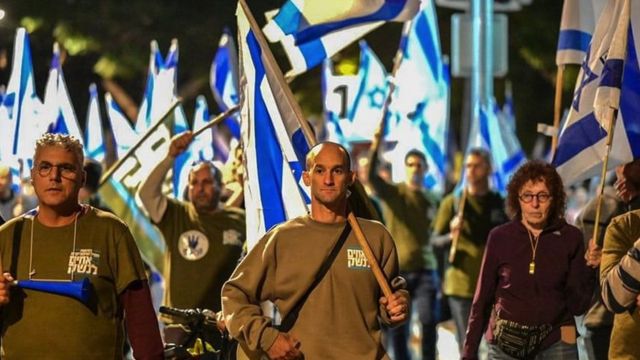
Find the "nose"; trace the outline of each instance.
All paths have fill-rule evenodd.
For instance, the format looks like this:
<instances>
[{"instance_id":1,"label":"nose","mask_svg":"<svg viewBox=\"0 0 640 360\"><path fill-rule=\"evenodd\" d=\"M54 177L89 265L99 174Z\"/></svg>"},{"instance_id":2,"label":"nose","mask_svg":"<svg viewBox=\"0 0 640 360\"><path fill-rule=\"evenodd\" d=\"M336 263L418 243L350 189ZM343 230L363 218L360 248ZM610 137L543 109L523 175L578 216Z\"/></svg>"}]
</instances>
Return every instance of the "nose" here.
<instances>
[{"instance_id":1,"label":"nose","mask_svg":"<svg viewBox=\"0 0 640 360\"><path fill-rule=\"evenodd\" d=\"M333 175L331 171L327 171L324 176L323 179L324 184L327 185L332 185L334 182Z\"/></svg>"},{"instance_id":2,"label":"nose","mask_svg":"<svg viewBox=\"0 0 640 360\"><path fill-rule=\"evenodd\" d=\"M60 167L56 166L53 166L49 175L50 179L52 179L56 181L60 181L61 179L61 171Z\"/></svg>"},{"instance_id":3,"label":"nose","mask_svg":"<svg viewBox=\"0 0 640 360\"><path fill-rule=\"evenodd\" d=\"M537 196L534 196L532 199L531 203L533 207L539 207L540 203L540 202Z\"/></svg>"}]
</instances>

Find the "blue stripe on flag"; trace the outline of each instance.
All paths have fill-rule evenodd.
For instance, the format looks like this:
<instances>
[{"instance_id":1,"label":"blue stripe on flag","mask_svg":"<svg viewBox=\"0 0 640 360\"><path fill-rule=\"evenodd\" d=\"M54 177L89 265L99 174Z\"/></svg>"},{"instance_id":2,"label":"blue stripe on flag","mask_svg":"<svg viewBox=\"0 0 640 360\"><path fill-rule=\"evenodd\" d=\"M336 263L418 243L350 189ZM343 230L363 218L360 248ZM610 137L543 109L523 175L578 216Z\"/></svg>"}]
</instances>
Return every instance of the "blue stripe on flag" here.
<instances>
[{"instance_id":1,"label":"blue stripe on flag","mask_svg":"<svg viewBox=\"0 0 640 360\"><path fill-rule=\"evenodd\" d=\"M640 68L638 64L638 56L631 25L628 29L627 56L624 69L624 80L621 88L620 111L622 115L624 126L634 159L640 158L640 90L638 90L638 84L640 84Z\"/></svg>"},{"instance_id":2,"label":"blue stripe on flag","mask_svg":"<svg viewBox=\"0 0 640 360\"><path fill-rule=\"evenodd\" d=\"M607 59L604 65L601 75L600 86L614 87L619 88L621 87L622 75L624 64L624 59Z\"/></svg>"},{"instance_id":3,"label":"blue stripe on flag","mask_svg":"<svg viewBox=\"0 0 640 360\"><path fill-rule=\"evenodd\" d=\"M560 33L558 43L558 50L577 50L581 51L586 52L587 49L591 40L592 35L590 33L577 30L561 30Z\"/></svg>"},{"instance_id":4,"label":"blue stripe on flag","mask_svg":"<svg viewBox=\"0 0 640 360\"><path fill-rule=\"evenodd\" d=\"M509 158L502 164L502 170L503 174L510 174L514 172L521 163L526 161L526 157L522 150L520 150L514 154ZM507 129L503 129L503 131L510 131Z\"/></svg>"},{"instance_id":5,"label":"blue stripe on flag","mask_svg":"<svg viewBox=\"0 0 640 360\"><path fill-rule=\"evenodd\" d=\"M421 115L420 120L420 129L422 133L422 141L429 155L434 160L435 164L430 164L436 166L440 174L445 174L445 169L446 161L445 154L441 150L440 145L430 137L429 128L428 124L424 121L427 121Z\"/></svg>"},{"instance_id":6,"label":"blue stripe on flag","mask_svg":"<svg viewBox=\"0 0 640 360\"><path fill-rule=\"evenodd\" d=\"M489 125L488 123L489 119L487 114L485 110L481 108L479 118L479 128L481 137L484 141L489 149L491 149L491 139L489 131Z\"/></svg>"},{"instance_id":7,"label":"blue stripe on flag","mask_svg":"<svg viewBox=\"0 0 640 360\"><path fill-rule=\"evenodd\" d=\"M306 64L307 68L310 68L321 62L328 57L324 45L320 39L316 39L300 45L298 48L302 54Z\"/></svg>"},{"instance_id":8,"label":"blue stripe on flag","mask_svg":"<svg viewBox=\"0 0 640 360\"><path fill-rule=\"evenodd\" d=\"M264 214L265 229L269 229L287 217L280 196L282 191L281 186L283 179L282 169L283 157L279 144L275 140L277 136L269 113L261 93L261 83L267 79L261 56L261 49L252 31L248 32L246 40L255 69L254 100L254 112L256 151L260 192Z\"/></svg>"},{"instance_id":9,"label":"blue stripe on flag","mask_svg":"<svg viewBox=\"0 0 640 360\"><path fill-rule=\"evenodd\" d=\"M390 20L398 16L404 8L407 0L386 0L382 6L375 12L364 16L348 18L344 20L320 24L314 25L294 34L295 44L298 45L307 42L311 40L320 38L328 33L342 29L351 26L370 22Z\"/></svg>"},{"instance_id":10,"label":"blue stripe on flag","mask_svg":"<svg viewBox=\"0 0 640 360\"><path fill-rule=\"evenodd\" d=\"M416 39L417 38L428 63L430 68L431 74L434 74L435 79L439 73L440 56L435 46L436 34L432 34L427 17L423 11L416 19L415 29Z\"/></svg>"},{"instance_id":11,"label":"blue stripe on flag","mask_svg":"<svg viewBox=\"0 0 640 360\"><path fill-rule=\"evenodd\" d=\"M29 34L25 31L23 45L22 43L23 51L19 87L19 94L17 98L17 102L13 119L16 121L15 125L14 140L12 154L18 154L19 138L22 119L22 109L29 76L32 75L33 71L30 46Z\"/></svg>"},{"instance_id":12,"label":"blue stripe on flag","mask_svg":"<svg viewBox=\"0 0 640 360\"><path fill-rule=\"evenodd\" d=\"M559 166L572 158L585 149L595 144L606 137L606 132L602 129L593 112L591 112L571 126L567 128L559 138L559 142L555 156L553 161L554 165Z\"/></svg>"},{"instance_id":13,"label":"blue stripe on flag","mask_svg":"<svg viewBox=\"0 0 640 360\"><path fill-rule=\"evenodd\" d=\"M273 21L276 22L285 34L291 34L297 32L302 25L306 25L306 22L300 11L294 3L288 0L281 8L276 16L274 17Z\"/></svg>"}]
</instances>

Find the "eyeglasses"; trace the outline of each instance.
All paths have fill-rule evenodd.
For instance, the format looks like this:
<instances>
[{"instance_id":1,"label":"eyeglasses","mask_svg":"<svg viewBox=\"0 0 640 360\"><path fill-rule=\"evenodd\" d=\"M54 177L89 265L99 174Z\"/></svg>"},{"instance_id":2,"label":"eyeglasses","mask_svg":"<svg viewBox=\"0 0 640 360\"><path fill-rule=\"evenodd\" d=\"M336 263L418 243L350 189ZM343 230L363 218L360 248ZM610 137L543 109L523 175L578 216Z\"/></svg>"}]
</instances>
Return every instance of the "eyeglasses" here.
<instances>
[{"instance_id":1,"label":"eyeglasses","mask_svg":"<svg viewBox=\"0 0 640 360\"><path fill-rule=\"evenodd\" d=\"M525 193L521 195L520 194L519 198L522 202L527 203L528 203L532 202L535 197L539 203L545 203L551 199L552 197L550 194L546 193L530 194L532 193Z\"/></svg>"},{"instance_id":2,"label":"eyeglasses","mask_svg":"<svg viewBox=\"0 0 640 360\"><path fill-rule=\"evenodd\" d=\"M46 161L41 161L36 167L37 172L41 177L45 177L49 175L53 168L57 168L60 175L61 176L68 179L75 179L77 175L77 168L73 164L65 163L54 165Z\"/></svg>"}]
</instances>

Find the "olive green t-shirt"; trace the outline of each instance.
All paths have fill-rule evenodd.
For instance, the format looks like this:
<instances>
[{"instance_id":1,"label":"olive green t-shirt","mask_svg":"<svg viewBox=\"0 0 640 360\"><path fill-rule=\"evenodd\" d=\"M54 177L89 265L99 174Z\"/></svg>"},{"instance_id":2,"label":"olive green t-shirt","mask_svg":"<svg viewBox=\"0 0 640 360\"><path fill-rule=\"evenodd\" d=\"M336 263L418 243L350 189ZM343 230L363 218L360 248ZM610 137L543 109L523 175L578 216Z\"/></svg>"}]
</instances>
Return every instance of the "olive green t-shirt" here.
<instances>
[{"instance_id":1,"label":"olive green t-shirt","mask_svg":"<svg viewBox=\"0 0 640 360\"><path fill-rule=\"evenodd\" d=\"M401 272L406 272L427 269L437 269L437 264L435 256L429 242L430 236L431 221L435 215L437 207L437 200L435 196L426 190L412 190L405 184L391 184L377 178L370 178L371 185L382 202L382 212L385 223L396 244Z\"/></svg>"},{"instance_id":2,"label":"olive green t-shirt","mask_svg":"<svg viewBox=\"0 0 640 360\"><path fill-rule=\"evenodd\" d=\"M165 280L168 285L164 303L169 306L181 308L204 308L216 311L221 310L220 295L222 286L232 273L242 252L245 240L245 213L239 208L229 208L221 209L212 214L198 213L191 203L180 202L169 199L167 203L167 209L161 221L156 226L161 230L167 246L164 271Z\"/></svg>"},{"instance_id":3,"label":"olive green t-shirt","mask_svg":"<svg viewBox=\"0 0 640 360\"><path fill-rule=\"evenodd\" d=\"M504 210L504 200L498 193L490 192L482 196L467 195L463 216L462 230L459 236L455 259L446 269L444 277L443 291L446 295L467 298L472 298L474 294L485 248L488 234L492 228L504 223L508 220ZM433 233L437 235L442 235L450 232L449 223L457 213L459 198L453 194L449 194L443 199L434 222Z\"/></svg>"},{"instance_id":4,"label":"olive green t-shirt","mask_svg":"<svg viewBox=\"0 0 640 360\"><path fill-rule=\"evenodd\" d=\"M13 287L11 291L9 304L2 308L2 341L3 359L121 359L124 338L123 323L123 309L118 297L133 281L146 280L144 267L133 237L124 223L113 215L90 207L85 207L84 214L78 218L74 249L74 224L54 228L45 226L31 216L15 218L0 227L0 251L5 272L11 267L14 230L18 222L22 223L16 280L28 280L30 261L34 280L79 280L89 277L92 287L88 304L67 296ZM69 283L55 283L68 289Z\"/></svg>"}]
</instances>

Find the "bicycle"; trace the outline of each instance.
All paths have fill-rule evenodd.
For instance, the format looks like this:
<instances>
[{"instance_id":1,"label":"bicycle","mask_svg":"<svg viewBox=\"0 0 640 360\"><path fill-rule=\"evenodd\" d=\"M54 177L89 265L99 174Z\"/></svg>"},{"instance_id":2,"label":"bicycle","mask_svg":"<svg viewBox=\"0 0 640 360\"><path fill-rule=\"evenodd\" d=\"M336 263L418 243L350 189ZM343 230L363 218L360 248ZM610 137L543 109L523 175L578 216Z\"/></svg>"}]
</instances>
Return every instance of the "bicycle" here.
<instances>
[{"instance_id":1,"label":"bicycle","mask_svg":"<svg viewBox=\"0 0 640 360\"><path fill-rule=\"evenodd\" d=\"M179 320L177 323L187 327L186 337L177 344L171 343L165 343L164 358L170 360L185 360L189 359L212 360L230 360L231 351L227 333L220 330L217 325L216 312L206 309L183 309L161 306L159 310L162 314L168 315Z\"/></svg>"}]
</instances>

